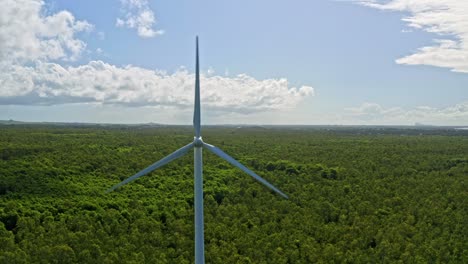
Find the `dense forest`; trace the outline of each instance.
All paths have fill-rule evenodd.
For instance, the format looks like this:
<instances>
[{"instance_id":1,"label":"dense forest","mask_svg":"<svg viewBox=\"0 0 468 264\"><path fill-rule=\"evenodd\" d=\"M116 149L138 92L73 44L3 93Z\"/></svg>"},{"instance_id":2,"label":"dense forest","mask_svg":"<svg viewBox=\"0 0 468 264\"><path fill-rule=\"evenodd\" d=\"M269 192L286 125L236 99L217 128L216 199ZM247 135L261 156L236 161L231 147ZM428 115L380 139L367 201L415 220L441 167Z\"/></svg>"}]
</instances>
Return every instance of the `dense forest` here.
<instances>
[{"instance_id":1,"label":"dense forest","mask_svg":"<svg viewBox=\"0 0 468 264\"><path fill-rule=\"evenodd\" d=\"M269 190L244 173L209 152L204 152L205 243L206 263L462 263L468 261L468 132L445 129L315 127L208 127L203 130L204 141L218 146L289 195L287 200ZM188 127L102 126L0 125L0 263L193 263L193 155L188 155L111 193L104 193L108 188L193 140L193 131Z\"/></svg>"}]
</instances>

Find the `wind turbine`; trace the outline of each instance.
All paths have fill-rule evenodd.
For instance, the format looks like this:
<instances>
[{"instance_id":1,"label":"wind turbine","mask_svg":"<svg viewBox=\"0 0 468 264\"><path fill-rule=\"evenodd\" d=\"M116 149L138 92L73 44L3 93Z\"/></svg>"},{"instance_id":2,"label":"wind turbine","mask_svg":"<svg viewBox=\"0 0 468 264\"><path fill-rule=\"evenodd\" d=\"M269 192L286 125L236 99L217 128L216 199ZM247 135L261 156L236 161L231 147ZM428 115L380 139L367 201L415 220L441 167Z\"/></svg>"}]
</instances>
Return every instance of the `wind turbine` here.
<instances>
[{"instance_id":1,"label":"wind turbine","mask_svg":"<svg viewBox=\"0 0 468 264\"><path fill-rule=\"evenodd\" d=\"M196 37L196 62L195 85L195 98L193 124L195 132L194 141L177 150L171 154L165 157L121 182L108 189L107 192L110 192L176 159L186 154L190 149L194 148L194 190L195 196L194 200L195 208L195 264L201 264L205 263L204 250L204 226L203 203L202 151L205 148L251 176L264 185L277 193L287 199L289 197L267 181L215 146L203 142L201 135L200 100L200 86L199 67L198 44L198 37Z\"/></svg>"}]
</instances>

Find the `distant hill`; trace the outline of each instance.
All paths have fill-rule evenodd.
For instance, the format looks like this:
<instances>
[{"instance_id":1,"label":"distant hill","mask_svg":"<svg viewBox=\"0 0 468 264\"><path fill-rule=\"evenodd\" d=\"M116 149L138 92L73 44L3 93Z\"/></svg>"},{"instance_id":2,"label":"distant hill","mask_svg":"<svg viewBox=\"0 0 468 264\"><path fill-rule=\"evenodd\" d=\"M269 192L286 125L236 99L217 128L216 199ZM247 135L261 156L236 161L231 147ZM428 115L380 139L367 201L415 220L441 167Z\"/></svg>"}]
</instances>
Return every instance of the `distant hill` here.
<instances>
[{"instance_id":1,"label":"distant hill","mask_svg":"<svg viewBox=\"0 0 468 264\"><path fill-rule=\"evenodd\" d=\"M121 126L130 127L165 127L169 125L149 122L151 123L129 124L107 123L97 123L75 122L36 122L18 121L10 119L11 120L0 120L0 125L40 125L63 126L68 126L72 127L83 126L89 126L112 127L123 127Z\"/></svg>"}]
</instances>

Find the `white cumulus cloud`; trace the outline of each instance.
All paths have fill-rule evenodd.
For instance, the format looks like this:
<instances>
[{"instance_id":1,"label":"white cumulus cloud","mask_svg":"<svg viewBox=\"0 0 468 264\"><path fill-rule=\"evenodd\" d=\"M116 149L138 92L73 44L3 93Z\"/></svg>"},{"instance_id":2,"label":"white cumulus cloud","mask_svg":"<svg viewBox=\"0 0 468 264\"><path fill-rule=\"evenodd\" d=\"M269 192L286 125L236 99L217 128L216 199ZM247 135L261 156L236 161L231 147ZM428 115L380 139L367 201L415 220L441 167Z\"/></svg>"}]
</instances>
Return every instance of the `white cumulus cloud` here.
<instances>
[{"instance_id":1,"label":"white cumulus cloud","mask_svg":"<svg viewBox=\"0 0 468 264\"><path fill-rule=\"evenodd\" d=\"M124 13L124 17L116 19L116 26L129 28L138 30L137 31L138 36L145 38L150 38L164 33L164 30L158 30L152 29L156 23L156 19L154 13L150 8L147 0L120 0L122 7L122 12Z\"/></svg>"},{"instance_id":2,"label":"white cumulus cloud","mask_svg":"<svg viewBox=\"0 0 468 264\"><path fill-rule=\"evenodd\" d=\"M415 53L396 60L397 63L411 65L426 65L449 68L454 71L468 73L468 1L464 0L363 0L358 2L366 6L383 10L404 12L408 15L402 19L411 28L422 30L438 35L433 44L419 48Z\"/></svg>"},{"instance_id":3,"label":"white cumulus cloud","mask_svg":"<svg viewBox=\"0 0 468 264\"><path fill-rule=\"evenodd\" d=\"M179 70L171 74L133 66L119 67L100 61L92 61L87 64L76 67L69 66L65 67L55 63L38 62L33 66L21 66L17 65L1 69L0 78L0 104L32 104L47 105L69 103L93 103L135 106L168 106L186 108L193 106L194 75L185 70ZM202 95L204 106L213 109L241 113L292 108L306 96L313 95L313 87L303 86L298 88L290 87L286 79L274 79L258 80L247 75L243 74L231 78L219 76L202 76L201 80L203 88Z\"/></svg>"},{"instance_id":4,"label":"white cumulus cloud","mask_svg":"<svg viewBox=\"0 0 468 264\"><path fill-rule=\"evenodd\" d=\"M38 59L49 60L76 60L80 54L86 47L86 43L74 37L77 32L90 30L94 27L89 22L76 20L74 16L68 11L62 11L48 16L41 13L44 5L44 1L34 0L0 0L0 62L12 61L17 62L25 62Z\"/></svg>"},{"instance_id":5,"label":"white cumulus cloud","mask_svg":"<svg viewBox=\"0 0 468 264\"><path fill-rule=\"evenodd\" d=\"M76 59L86 47L86 43L75 36L77 32L90 30L94 27L87 22L78 20L68 10L49 14L40 0L0 0L0 105L57 105L75 103L86 103L106 105L168 107L186 109L193 106L194 75L183 69L170 73L133 66L117 66L101 61L91 61L83 65L69 65L69 61ZM205 107L217 110L236 113L249 113L255 111L262 111L293 108L304 98L313 94L314 90L310 86L290 87L286 79L272 79L258 80L245 74L234 76L217 76L211 68L202 78L202 99ZM135 10L143 10L149 6L146 1L138 0L127 0L122 2ZM149 26L153 23L141 24L136 23L136 27L142 26L141 34L155 34ZM97 48L98 53L103 51Z\"/></svg>"}]
</instances>

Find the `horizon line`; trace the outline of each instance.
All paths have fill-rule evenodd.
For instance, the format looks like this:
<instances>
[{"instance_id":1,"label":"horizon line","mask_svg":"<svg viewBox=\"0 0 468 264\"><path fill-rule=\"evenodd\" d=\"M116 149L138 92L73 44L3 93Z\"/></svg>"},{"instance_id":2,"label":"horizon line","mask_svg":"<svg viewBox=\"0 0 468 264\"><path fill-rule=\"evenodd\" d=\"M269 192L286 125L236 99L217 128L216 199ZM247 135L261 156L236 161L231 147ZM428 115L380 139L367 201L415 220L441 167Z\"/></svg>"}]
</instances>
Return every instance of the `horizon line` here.
<instances>
[{"instance_id":1,"label":"horizon line","mask_svg":"<svg viewBox=\"0 0 468 264\"><path fill-rule=\"evenodd\" d=\"M204 124L204 126L243 126L247 127L258 126L277 127L306 126L315 126L344 127L407 127L418 128L416 127L428 128L432 127L437 128L456 128L461 127L463 128L468 127L468 125L443 125L423 124L416 122L413 124L287 124L247 123L224 123ZM190 124L184 124L149 122L127 123L98 122L74 121L26 121L10 119L6 120L0 120L0 125L13 124L67 124L74 125L72 124L91 125L109 125L132 126L143 126L147 125L160 126L193 126Z\"/></svg>"}]
</instances>

